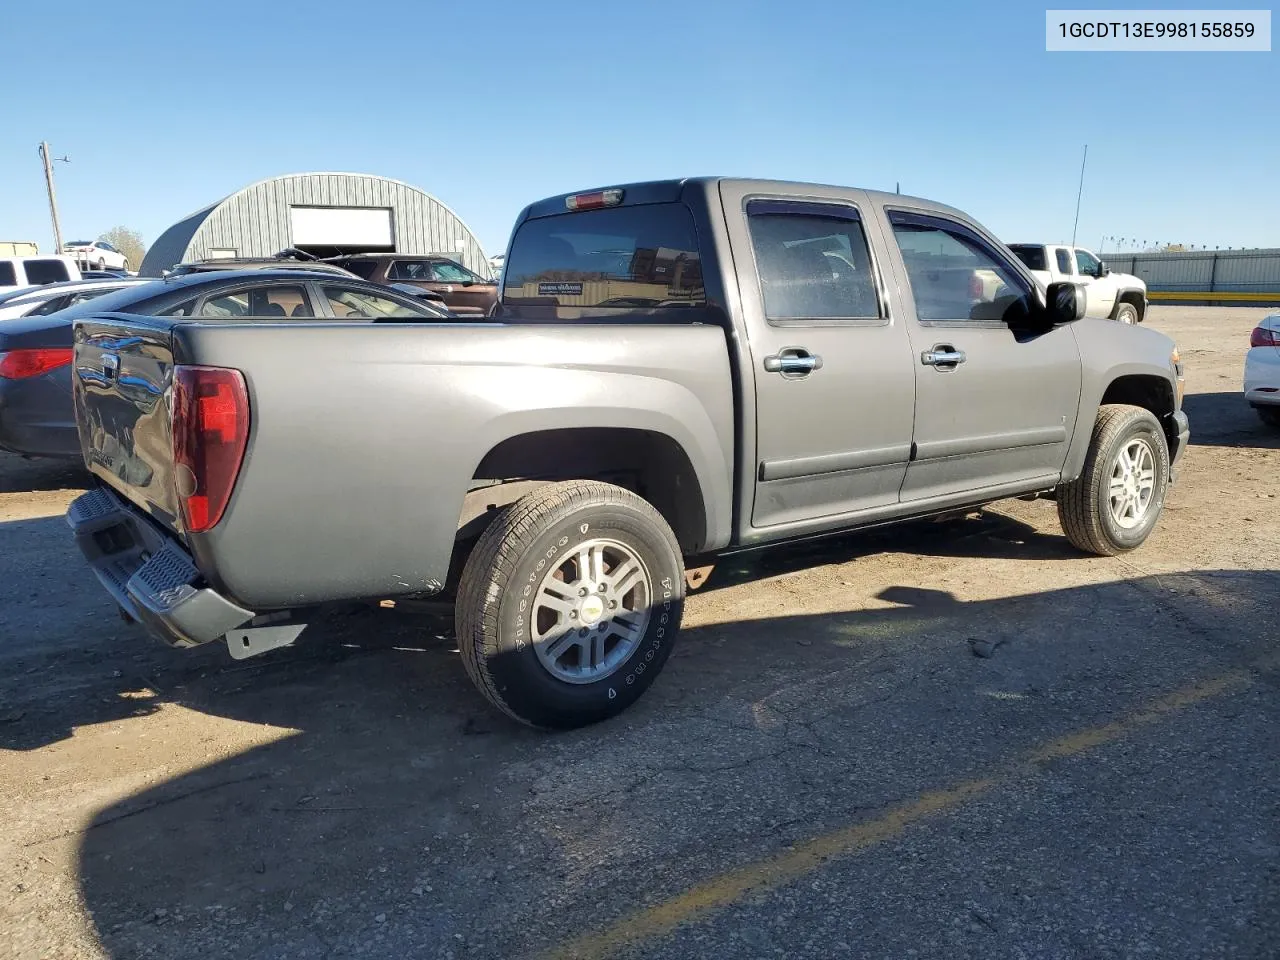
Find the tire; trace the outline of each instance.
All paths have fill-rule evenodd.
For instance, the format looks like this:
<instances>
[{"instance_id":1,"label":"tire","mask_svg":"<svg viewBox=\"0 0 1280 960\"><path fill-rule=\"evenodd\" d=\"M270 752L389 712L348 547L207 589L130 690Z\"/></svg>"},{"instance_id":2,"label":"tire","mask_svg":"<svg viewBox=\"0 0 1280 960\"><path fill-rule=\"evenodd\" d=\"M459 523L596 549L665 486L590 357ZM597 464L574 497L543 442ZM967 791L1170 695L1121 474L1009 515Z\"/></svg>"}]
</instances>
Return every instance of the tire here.
<instances>
[{"instance_id":1,"label":"tire","mask_svg":"<svg viewBox=\"0 0 1280 960\"><path fill-rule=\"evenodd\" d=\"M99 271L102 271L106 269L105 260L101 259L97 262L95 269Z\"/></svg>"},{"instance_id":2,"label":"tire","mask_svg":"<svg viewBox=\"0 0 1280 960\"><path fill-rule=\"evenodd\" d=\"M1137 310L1135 306L1126 302L1122 302L1117 308L1115 319L1117 322L1130 325L1135 325L1140 322Z\"/></svg>"},{"instance_id":3,"label":"tire","mask_svg":"<svg viewBox=\"0 0 1280 960\"><path fill-rule=\"evenodd\" d=\"M126 273L130 272L129 271L129 262L127 258L122 261L122 265L121 269Z\"/></svg>"},{"instance_id":4,"label":"tire","mask_svg":"<svg viewBox=\"0 0 1280 960\"><path fill-rule=\"evenodd\" d=\"M1280 428L1280 407L1260 406L1254 408L1263 423L1271 427Z\"/></svg>"},{"instance_id":5,"label":"tire","mask_svg":"<svg viewBox=\"0 0 1280 960\"><path fill-rule=\"evenodd\" d=\"M684 587L683 561L676 538L662 516L643 499L620 487L593 481L568 481L549 485L516 501L483 532L462 571L455 617L460 654L471 681L494 705L518 721L536 727L567 729L599 722L623 711L640 697L664 666L680 628Z\"/></svg>"},{"instance_id":6,"label":"tire","mask_svg":"<svg viewBox=\"0 0 1280 960\"><path fill-rule=\"evenodd\" d=\"M1145 408L1116 404L1101 406L1096 418L1083 470L1079 477L1059 488L1057 500L1060 523L1070 542L1080 550L1102 556L1112 556L1134 550L1144 542L1155 527L1163 507L1170 469L1167 441L1157 417ZM1123 474L1122 451L1131 451L1139 445L1146 449L1142 470L1135 472L1135 487L1123 486L1118 493L1121 499L1147 485L1137 476L1150 470L1150 494L1144 502L1139 495L1131 511L1117 510L1112 494L1117 472Z\"/></svg>"}]
</instances>

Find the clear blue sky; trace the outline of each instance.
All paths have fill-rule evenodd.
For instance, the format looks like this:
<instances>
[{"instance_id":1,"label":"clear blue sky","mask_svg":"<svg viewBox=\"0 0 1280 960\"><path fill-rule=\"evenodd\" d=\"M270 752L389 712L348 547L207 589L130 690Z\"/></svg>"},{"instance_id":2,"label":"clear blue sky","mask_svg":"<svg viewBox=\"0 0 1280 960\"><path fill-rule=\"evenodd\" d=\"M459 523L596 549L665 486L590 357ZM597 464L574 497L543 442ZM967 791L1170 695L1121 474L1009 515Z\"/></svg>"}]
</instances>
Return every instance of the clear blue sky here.
<instances>
[{"instance_id":1,"label":"clear blue sky","mask_svg":"<svg viewBox=\"0 0 1280 960\"><path fill-rule=\"evenodd\" d=\"M312 2L139 3L121 0L98 13L40 3L8 4L2 26L6 104L0 124L0 239L53 241L36 145L44 138L73 161L55 169L64 238L92 237L118 223L140 230L148 242L181 217L258 179L284 173L323 170L367 172L410 182L439 197L468 222L490 254L504 247L515 214L529 200L576 189L640 179L709 174L775 177L901 190L960 206L1009 241L1070 238L1082 144L1090 145L1078 242L1095 247L1103 234L1214 246L1280 246L1280 54L1051 54L1044 52L1044 4L697 0L644 2Z\"/></svg>"}]
</instances>

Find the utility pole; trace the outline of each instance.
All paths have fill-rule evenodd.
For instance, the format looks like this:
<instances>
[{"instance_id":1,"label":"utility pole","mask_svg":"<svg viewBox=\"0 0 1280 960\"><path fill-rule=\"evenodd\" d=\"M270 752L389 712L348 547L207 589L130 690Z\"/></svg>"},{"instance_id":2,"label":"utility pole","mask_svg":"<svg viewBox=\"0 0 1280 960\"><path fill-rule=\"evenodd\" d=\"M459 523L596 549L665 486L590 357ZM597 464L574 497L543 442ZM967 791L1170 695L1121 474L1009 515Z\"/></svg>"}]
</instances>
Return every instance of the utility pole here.
<instances>
[{"instance_id":1,"label":"utility pole","mask_svg":"<svg viewBox=\"0 0 1280 960\"><path fill-rule=\"evenodd\" d=\"M57 208L56 199L49 147L48 142L41 142L39 149L42 158L55 241L55 253L62 253L63 245ZM70 162L68 158L59 158L65 162Z\"/></svg>"},{"instance_id":2,"label":"utility pole","mask_svg":"<svg viewBox=\"0 0 1280 960\"><path fill-rule=\"evenodd\" d=\"M1076 239L1084 176L1087 159L1087 143L1084 148L1076 208L1071 245L1074 247Z\"/></svg>"}]
</instances>

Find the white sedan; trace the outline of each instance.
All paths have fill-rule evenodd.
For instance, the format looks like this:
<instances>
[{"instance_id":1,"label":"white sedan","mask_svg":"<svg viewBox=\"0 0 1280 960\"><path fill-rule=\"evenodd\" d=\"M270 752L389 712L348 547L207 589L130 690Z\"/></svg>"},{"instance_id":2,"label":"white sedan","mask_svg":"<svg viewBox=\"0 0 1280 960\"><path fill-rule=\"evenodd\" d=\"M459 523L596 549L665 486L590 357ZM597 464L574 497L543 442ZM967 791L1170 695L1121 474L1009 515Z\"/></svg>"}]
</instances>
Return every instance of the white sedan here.
<instances>
[{"instance_id":1,"label":"white sedan","mask_svg":"<svg viewBox=\"0 0 1280 960\"><path fill-rule=\"evenodd\" d=\"M74 241L64 244L62 253L72 257L83 269L95 269L100 270L109 269L129 271L130 265L126 256L103 239L93 241Z\"/></svg>"},{"instance_id":2,"label":"white sedan","mask_svg":"<svg viewBox=\"0 0 1280 960\"><path fill-rule=\"evenodd\" d=\"M1244 391L1246 400L1253 406L1262 420L1270 426L1280 427L1280 313L1267 316L1251 333L1249 350L1246 356L1244 379Z\"/></svg>"},{"instance_id":3,"label":"white sedan","mask_svg":"<svg viewBox=\"0 0 1280 960\"><path fill-rule=\"evenodd\" d=\"M120 278L111 280L80 280L29 287L0 293L0 321L22 317L48 315L80 302L138 283L151 282L152 278Z\"/></svg>"}]
</instances>

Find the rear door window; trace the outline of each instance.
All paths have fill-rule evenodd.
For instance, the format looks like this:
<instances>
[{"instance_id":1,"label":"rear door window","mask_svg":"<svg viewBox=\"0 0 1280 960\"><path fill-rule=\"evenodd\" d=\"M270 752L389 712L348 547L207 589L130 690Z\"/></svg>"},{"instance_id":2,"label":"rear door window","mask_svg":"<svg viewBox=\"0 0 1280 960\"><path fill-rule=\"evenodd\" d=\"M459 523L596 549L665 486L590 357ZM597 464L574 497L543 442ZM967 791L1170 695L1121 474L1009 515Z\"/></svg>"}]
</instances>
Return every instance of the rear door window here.
<instances>
[{"instance_id":1,"label":"rear door window","mask_svg":"<svg viewBox=\"0 0 1280 960\"><path fill-rule=\"evenodd\" d=\"M613 308L704 306L706 302L700 253L692 213L683 203L655 203L576 212L528 220L521 224L513 237L504 272L503 302L507 305L522 306Z\"/></svg>"},{"instance_id":2,"label":"rear door window","mask_svg":"<svg viewBox=\"0 0 1280 960\"><path fill-rule=\"evenodd\" d=\"M198 316L209 317L310 317L314 314L305 292L301 286L280 285L247 288L208 296L199 309Z\"/></svg>"},{"instance_id":3,"label":"rear door window","mask_svg":"<svg viewBox=\"0 0 1280 960\"><path fill-rule=\"evenodd\" d=\"M854 208L835 205L756 200L747 206L748 221L767 319L776 323L833 320L881 320L881 311L867 243L858 212Z\"/></svg>"},{"instance_id":4,"label":"rear door window","mask_svg":"<svg viewBox=\"0 0 1280 960\"><path fill-rule=\"evenodd\" d=\"M393 262L388 272L389 279L414 281L419 282L434 282L435 279L432 274L432 265L429 261L421 260L401 260Z\"/></svg>"},{"instance_id":5,"label":"rear door window","mask_svg":"<svg viewBox=\"0 0 1280 960\"><path fill-rule=\"evenodd\" d=\"M28 260L23 263L29 283L39 285L67 281L71 279L66 262L59 260L49 259L45 260Z\"/></svg>"}]
</instances>

